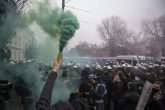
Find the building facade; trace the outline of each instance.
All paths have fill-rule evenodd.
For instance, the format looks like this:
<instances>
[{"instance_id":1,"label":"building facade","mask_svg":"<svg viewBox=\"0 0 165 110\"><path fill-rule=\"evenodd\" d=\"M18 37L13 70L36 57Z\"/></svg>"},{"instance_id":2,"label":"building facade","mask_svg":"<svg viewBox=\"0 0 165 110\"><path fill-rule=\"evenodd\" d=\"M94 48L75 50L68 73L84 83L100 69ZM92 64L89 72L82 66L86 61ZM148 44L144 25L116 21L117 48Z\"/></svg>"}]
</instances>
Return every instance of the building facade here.
<instances>
[{"instance_id":1,"label":"building facade","mask_svg":"<svg viewBox=\"0 0 165 110\"><path fill-rule=\"evenodd\" d=\"M16 36L12 39L10 44L8 44L8 46L11 51L11 60L18 61L25 60L26 58L25 59L26 50L30 48L30 47L33 43L34 36L33 32L29 29L23 29L21 30L17 30L16 32Z\"/></svg>"}]
</instances>

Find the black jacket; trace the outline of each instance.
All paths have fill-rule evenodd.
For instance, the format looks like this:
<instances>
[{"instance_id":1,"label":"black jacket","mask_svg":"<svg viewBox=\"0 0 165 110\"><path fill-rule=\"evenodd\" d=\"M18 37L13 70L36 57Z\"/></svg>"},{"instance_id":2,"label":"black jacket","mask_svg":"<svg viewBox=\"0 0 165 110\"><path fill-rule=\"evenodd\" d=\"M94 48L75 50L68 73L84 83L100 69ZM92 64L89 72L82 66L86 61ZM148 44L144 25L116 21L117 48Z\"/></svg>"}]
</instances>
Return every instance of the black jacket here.
<instances>
[{"instance_id":1,"label":"black jacket","mask_svg":"<svg viewBox=\"0 0 165 110\"><path fill-rule=\"evenodd\" d=\"M85 101L82 97L76 96L71 96L69 100L69 101L75 109L76 110L90 110L88 109L89 107L85 102Z\"/></svg>"},{"instance_id":2,"label":"black jacket","mask_svg":"<svg viewBox=\"0 0 165 110\"><path fill-rule=\"evenodd\" d=\"M68 103L66 102L60 101L55 104L51 106L51 99L53 88L55 84L55 80L57 76L57 73L55 72L51 72L47 79L47 80L42 91L39 99L36 104L36 110L74 110L72 106Z\"/></svg>"},{"instance_id":3,"label":"black jacket","mask_svg":"<svg viewBox=\"0 0 165 110\"><path fill-rule=\"evenodd\" d=\"M165 92L163 92L162 95L161 99L159 101L155 101L153 98L149 99L149 100L145 109L146 110L165 110ZM152 95L152 97L153 97L153 96Z\"/></svg>"},{"instance_id":4,"label":"black jacket","mask_svg":"<svg viewBox=\"0 0 165 110\"><path fill-rule=\"evenodd\" d=\"M140 96L139 93L131 91L130 91L124 95L119 102L120 110L135 110L137 104Z\"/></svg>"},{"instance_id":5,"label":"black jacket","mask_svg":"<svg viewBox=\"0 0 165 110\"><path fill-rule=\"evenodd\" d=\"M55 82L56 76L57 78L57 73L53 72L51 72L50 75L49 75L47 80L42 91L39 99L36 104L36 109L39 110L48 110L50 107L51 101L51 97L53 89Z\"/></svg>"}]
</instances>

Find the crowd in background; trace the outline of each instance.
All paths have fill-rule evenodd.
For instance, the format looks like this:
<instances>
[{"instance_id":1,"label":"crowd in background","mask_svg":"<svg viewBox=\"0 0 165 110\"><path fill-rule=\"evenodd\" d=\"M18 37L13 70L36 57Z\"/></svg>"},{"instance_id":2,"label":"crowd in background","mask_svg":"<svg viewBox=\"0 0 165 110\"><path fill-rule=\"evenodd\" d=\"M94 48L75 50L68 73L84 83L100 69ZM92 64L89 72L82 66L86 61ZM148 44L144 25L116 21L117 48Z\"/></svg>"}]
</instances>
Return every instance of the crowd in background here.
<instances>
[{"instance_id":1,"label":"crowd in background","mask_svg":"<svg viewBox=\"0 0 165 110\"><path fill-rule=\"evenodd\" d=\"M71 88L73 83L77 83L77 88L74 88L72 94L71 92L68 101L76 110L135 110L144 86L145 82L147 81L153 84L153 88L149 98L145 106L145 110L164 110L165 106L165 65L163 62L159 62L147 64L144 63L133 66L129 64L123 61L118 64L115 62L110 62L103 65L99 65L98 63L92 64L87 64L84 66L79 65L72 62L67 64L62 64L59 71L58 75L60 80L64 81L68 80L73 82L71 83L67 83ZM13 88L16 94L20 96L22 101L23 110L31 110L35 109L35 103L38 97L37 92L33 89L36 87L37 89L36 80L36 74L39 74L41 82L45 82L51 70L51 66L36 65L31 62L22 62L17 64L11 63L12 66L8 66L11 70L6 72L11 75L10 71L17 73L18 74L13 75L12 78ZM6 101L4 101L3 97L0 98L0 102L1 106L0 110L4 110L3 107ZM25 74L30 75L29 80L30 78L30 84L24 76ZM27 69L26 73L22 75L18 73L23 71ZM10 94L9 94L5 94L5 98L10 99ZM25 65L29 65L33 67L28 69ZM10 88L5 88L10 93ZM37 68L38 70L34 72L34 68ZM18 70L15 68L22 66ZM34 88L31 88L32 84ZM40 73L35 73L38 71ZM6 83L5 81L1 83ZM1 92L1 97L2 95L2 90Z\"/></svg>"},{"instance_id":2,"label":"crowd in background","mask_svg":"<svg viewBox=\"0 0 165 110\"><path fill-rule=\"evenodd\" d=\"M152 91L145 107L145 110L164 110L165 108L165 66L163 63L159 62L147 64L141 63L143 64L137 64L137 66L132 66L123 61L121 63L117 65L114 63L107 63L103 66L98 65L100 64L90 65L86 65L82 70L80 73L81 77L81 82L79 87L79 91L76 93L71 93L69 101L76 109L77 110L131 110L135 110L141 94L144 85L146 81L147 81L153 84L153 89ZM72 65L73 66L69 65L62 67L64 68L63 77L67 77L67 75L69 76L73 73L67 74L67 72L65 72L71 68L76 70L74 71L78 71L82 68L77 66Z\"/></svg>"}]
</instances>

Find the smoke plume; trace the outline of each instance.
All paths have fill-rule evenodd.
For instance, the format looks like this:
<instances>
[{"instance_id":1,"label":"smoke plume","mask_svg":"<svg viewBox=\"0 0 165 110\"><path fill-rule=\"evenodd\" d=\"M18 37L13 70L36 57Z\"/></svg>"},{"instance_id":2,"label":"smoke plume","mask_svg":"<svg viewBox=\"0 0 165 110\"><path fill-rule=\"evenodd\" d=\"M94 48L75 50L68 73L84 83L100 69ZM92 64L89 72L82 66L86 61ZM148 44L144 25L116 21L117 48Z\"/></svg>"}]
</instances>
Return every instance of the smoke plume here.
<instances>
[{"instance_id":1,"label":"smoke plume","mask_svg":"<svg viewBox=\"0 0 165 110\"><path fill-rule=\"evenodd\" d=\"M1 42L6 44L10 41L4 42L4 37L8 37L6 34L10 28L11 25L14 26L14 29L20 29L29 27L35 25L37 25L47 38L48 39L44 39L44 41L39 44L39 48L36 50L38 54L36 58L36 62L32 63L24 63L22 62L14 65L10 65L10 67L5 64L4 63L0 64L0 79L4 79L14 83L17 79L15 78L23 79L26 84L27 84L26 88L28 88L32 93L32 98L34 98L33 104L34 103L35 103L39 96L44 83L45 82L41 80L41 76L44 71L39 71L40 64L36 63L42 60L42 64L50 64L51 60L52 62L54 57L56 53L56 49L58 49L58 43L59 45L59 51L62 52L67 43L74 35L75 31L79 28L79 24L77 19L71 12L67 11L66 12L61 10L56 7L52 7L49 3L48 0L45 1L40 3L36 3L35 8L29 9L29 11L23 15L16 18L16 20L13 18L12 14L8 15L8 19L7 17L5 21L6 24L2 25L0 25L0 30L1 34L0 39L0 44L1 46ZM58 74L58 76L55 87L55 91L53 92L53 96L52 100L57 101L62 99L66 101L69 96L70 92L74 91L73 90L72 88L77 88L77 85L72 84L68 85L65 83L60 79L61 75L62 74ZM43 36L44 35L38 35L36 31L33 30L37 38L37 39L41 40ZM1 28L3 25L5 27Z\"/></svg>"},{"instance_id":2,"label":"smoke plume","mask_svg":"<svg viewBox=\"0 0 165 110\"><path fill-rule=\"evenodd\" d=\"M55 38L59 37L60 41L59 39L60 46L59 44L59 51L62 52L64 47L66 46L68 41L74 36L75 32L79 27L79 23L76 17L69 11L64 11L60 9L56 8L50 8L51 6L47 1L46 2L38 3L38 8L34 10L35 9L30 10L28 16L26 16L24 22L25 20L26 24L30 24L35 22L36 23L40 26L42 30L52 37Z\"/></svg>"},{"instance_id":3,"label":"smoke plume","mask_svg":"<svg viewBox=\"0 0 165 110\"><path fill-rule=\"evenodd\" d=\"M64 47L66 46L68 41L73 37L75 32L79 27L79 23L77 19L71 12L67 11L68 12L63 12L61 13L59 22L60 24L61 35L60 40L59 51L62 52Z\"/></svg>"}]
</instances>

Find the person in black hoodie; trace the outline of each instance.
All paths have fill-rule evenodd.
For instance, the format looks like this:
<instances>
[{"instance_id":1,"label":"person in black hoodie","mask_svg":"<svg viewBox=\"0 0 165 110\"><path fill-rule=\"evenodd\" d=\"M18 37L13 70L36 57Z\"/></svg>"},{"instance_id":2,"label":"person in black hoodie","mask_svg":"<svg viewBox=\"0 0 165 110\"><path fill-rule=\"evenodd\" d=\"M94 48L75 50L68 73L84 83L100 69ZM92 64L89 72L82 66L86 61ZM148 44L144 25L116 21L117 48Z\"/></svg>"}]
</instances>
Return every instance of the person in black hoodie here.
<instances>
[{"instance_id":1,"label":"person in black hoodie","mask_svg":"<svg viewBox=\"0 0 165 110\"><path fill-rule=\"evenodd\" d=\"M165 89L164 84L160 81L156 81L154 84L152 92L149 100L145 109L146 110L164 110L165 108Z\"/></svg>"},{"instance_id":2,"label":"person in black hoodie","mask_svg":"<svg viewBox=\"0 0 165 110\"><path fill-rule=\"evenodd\" d=\"M137 91L136 93L136 82L129 82L128 85L128 91L129 89L128 93L127 93L120 99L119 104L119 110L135 110L137 104L139 99L140 95Z\"/></svg>"},{"instance_id":3,"label":"person in black hoodie","mask_svg":"<svg viewBox=\"0 0 165 110\"><path fill-rule=\"evenodd\" d=\"M118 103L122 95L123 89L123 83L118 75L116 75L116 77L115 75L111 83L110 81L111 84L108 86L110 86L109 90L110 92L110 96L114 106L114 110L119 110L119 104Z\"/></svg>"},{"instance_id":4,"label":"person in black hoodie","mask_svg":"<svg viewBox=\"0 0 165 110\"><path fill-rule=\"evenodd\" d=\"M94 107L94 100L93 102L92 98L93 100L92 95L90 92L91 87L87 82L83 82L80 84L79 91L76 93L71 93L70 96L69 101L74 108L76 110L95 110L93 109Z\"/></svg>"},{"instance_id":5,"label":"person in black hoodie","mask_svg":"<svg viewBox=\"0 0 165 110\"><path fill-rule=\"evenodd\" d=\"M48 77L46 82L42 91L39 99L36 104L36 110L74 110L74 109L69 103L62 101L60 101L52 105L51 104L51 99L53 88L55 84L55 81L57 76L57 72L60 66L60 62L59 65L56 61L55 68L54 66L53 70Z\"/></svg>"}]
</instances>

